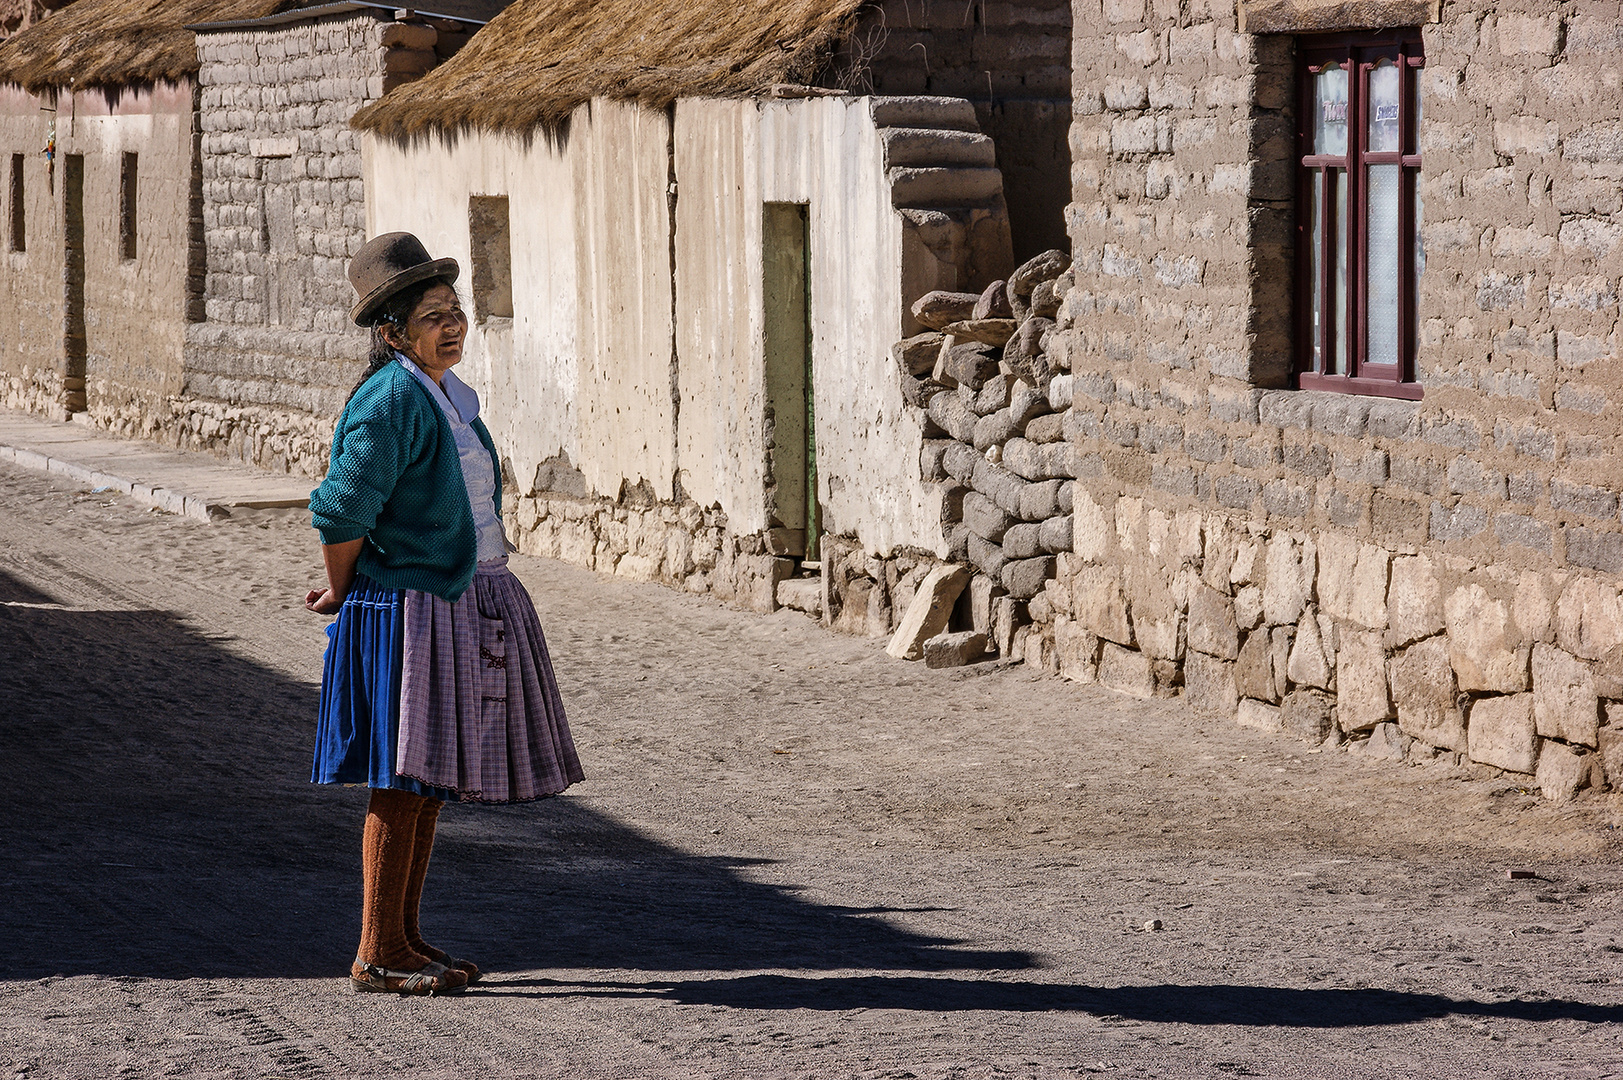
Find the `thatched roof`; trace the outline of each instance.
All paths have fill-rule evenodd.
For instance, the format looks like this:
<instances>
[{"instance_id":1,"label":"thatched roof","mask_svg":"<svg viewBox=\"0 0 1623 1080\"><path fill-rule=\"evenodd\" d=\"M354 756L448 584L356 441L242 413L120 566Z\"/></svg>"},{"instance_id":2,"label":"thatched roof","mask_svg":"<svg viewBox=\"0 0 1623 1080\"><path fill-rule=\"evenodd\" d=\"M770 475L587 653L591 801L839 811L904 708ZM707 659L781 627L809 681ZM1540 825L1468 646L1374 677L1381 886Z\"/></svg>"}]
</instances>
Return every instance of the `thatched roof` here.
<instances>
[{"instance_id":1,"label":"thatched roof","mask_svg":"<svg viewBox=\"0 0 1623 1080\"><path fill-rule=\"evenodd\" d=\"M449 134L468 129L521 133L559 129L576 106L598 95L663 108L682 96L752 96L768 92L774 83L812 83L868 0L517 0L470 40L458 54L420 80L398 88L354 117L353 126L403 140L434 133Z\"/></svg>"},{"instance_id":2,"label":"thatched roof","mask_svg":"<svg viewBox=\"0 0 1623 1080\"><path fill-rule=\"evenodd\" d=\"M183 27L196 22L260 17L292 4L285 0L80 0L0 44L0 82L19 84L34 94L49 89L110 89L178 80L195 75L199 66L194 34Z\"/></svg>"}]
</instances>

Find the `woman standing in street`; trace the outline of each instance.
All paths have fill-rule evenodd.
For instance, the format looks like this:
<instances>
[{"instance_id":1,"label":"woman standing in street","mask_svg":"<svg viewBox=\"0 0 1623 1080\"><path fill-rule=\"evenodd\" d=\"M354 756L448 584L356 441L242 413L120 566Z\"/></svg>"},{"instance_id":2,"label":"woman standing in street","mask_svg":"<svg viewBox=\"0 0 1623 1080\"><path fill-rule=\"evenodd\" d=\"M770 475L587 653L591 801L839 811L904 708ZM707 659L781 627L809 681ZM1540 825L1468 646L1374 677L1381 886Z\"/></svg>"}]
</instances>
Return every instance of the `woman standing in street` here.
<instances>
[{"instance_id":1,"label":"woman standing in street","mask_svg":"<svg viewBox=\"0 0 1623 1080\"><path fill-rule=\"evenodd\" d=\"M392 232L369 241L354 258L347 274L360 299L351 313L356 324L374 328L371 362L338 421L327 475L309 502L320 534L328 586L308 592L304 605L313 612L339 616L328 628L313 778L316 783L367 784L372 790L362 841L363 899L361 943L350 976L355 991L415 994L457 993L481 975L476 964L450 956L423 940L417 916L439 812L444 801L519 802L554 795L583 778L530 596L506 567L498 460L475 394L449 370L460 360L468 323L453 286L460 268L452 258L433 260L415 235Z\"/></svg>"}]
</instances>

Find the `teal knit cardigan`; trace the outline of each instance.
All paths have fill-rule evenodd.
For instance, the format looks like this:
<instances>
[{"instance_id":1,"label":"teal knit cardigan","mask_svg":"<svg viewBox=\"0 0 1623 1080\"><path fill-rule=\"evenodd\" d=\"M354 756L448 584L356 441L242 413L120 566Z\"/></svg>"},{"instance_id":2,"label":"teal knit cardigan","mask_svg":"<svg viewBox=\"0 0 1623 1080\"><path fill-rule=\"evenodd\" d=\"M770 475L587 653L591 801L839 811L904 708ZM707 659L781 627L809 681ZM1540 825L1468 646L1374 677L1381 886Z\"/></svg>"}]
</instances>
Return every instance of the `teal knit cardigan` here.
<instances>
[{"instance_id":1,"label":"teal knit cardigan","mask_svg":"<svg viewBox=\"0 0 1623 1080\"><path fill-rule=\"evenodd\" d=\"M366 537L356 569L386 588L415 589L455 602L467 589L475 573L477 545L474 522L453 433L439 406L405 367L393 362L368 379L346 406L335 430L328 473L309 501L313 524L325 544L338 544ZM496 478L495 513L501 518L500 463L488 430L477 417L471 424L491 456Z\"/></svg>"}]
</instances>

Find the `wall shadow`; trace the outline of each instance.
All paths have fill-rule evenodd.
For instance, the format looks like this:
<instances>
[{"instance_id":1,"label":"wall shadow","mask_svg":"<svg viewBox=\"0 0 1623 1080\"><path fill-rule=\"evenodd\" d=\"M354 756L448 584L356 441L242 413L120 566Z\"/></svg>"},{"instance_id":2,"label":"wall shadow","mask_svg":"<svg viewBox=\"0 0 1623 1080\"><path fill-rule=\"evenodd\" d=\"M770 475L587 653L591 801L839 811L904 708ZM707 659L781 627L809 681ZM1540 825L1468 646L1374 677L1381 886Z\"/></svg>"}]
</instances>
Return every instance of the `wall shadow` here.
<instances>
[{"instance_id":1,"label":"wall shadow","mask_svg":"<svg viewBox=\"0 0 1623 1080\"><path fill-rule=\"evenodd\" d=\"M308 784L318 689L253 662L162 611L82 611L0 604L0 744L11 789L0 805L0 980L86 974L163 977L311 977L344 975L358 939L360 828L367 792ZM769 968L945 971L1029 968L1029 953L976 951L891 926L879 910L823 906L797 898L794 889L748 881L746 861L693 855L665 845L569 796L517 808L448 807L423 908L429 938L499 969L548 967L742 971ZM0 573L0 595L48 605L50 598ZM320 655L320 622L311 617L312 658Z\"/></svg>"},{"instance_id":2,"label":"wall shadow","mask_svg":"<svg viewBox=\"0 0 1623 1080\"><path fill-rule=\"evenodd\" d=\"M497 996L654 998L682 1004L765 1010L806 1009L841 1011L856 1009L894 1009L919 1011L1084 1012L1101 1017L1164 1023L1319 1028L1392 1026L1451 1016L1536 1021L1575 1020L1590 1023L1623 1022L1623 1006L1556 1000L1518 1000L1487 1002L1380 989L1307 989L1222 984L1103 987L1010 980L896 976L806 977L762 974L736 978L684 981L566 983L552 980L506 980L469 991Z\"/></svg>"}]
</instances>

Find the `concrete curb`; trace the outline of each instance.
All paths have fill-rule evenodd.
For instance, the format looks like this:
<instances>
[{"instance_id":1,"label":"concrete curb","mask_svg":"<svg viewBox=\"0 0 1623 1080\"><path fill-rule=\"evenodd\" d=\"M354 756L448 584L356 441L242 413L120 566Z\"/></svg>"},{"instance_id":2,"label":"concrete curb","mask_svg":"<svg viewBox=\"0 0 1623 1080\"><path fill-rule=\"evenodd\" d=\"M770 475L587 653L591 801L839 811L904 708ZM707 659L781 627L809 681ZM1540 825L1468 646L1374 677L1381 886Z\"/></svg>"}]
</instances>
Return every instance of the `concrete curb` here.
<instances>
[{"instance_id":1,"label":"concrete curb","mask_svg":"<svg viewBox=\"0 0 1623 1080\"><path fill-rule=\"evenodd\" d=\"M308 499L246 498L227 501L214 500L112 473L18 446L0 444L0 461L11 461L24 468L66 477L97 490L118 490L138 502L169 513L208 523L228 517L233 508L247 509L298 508L307 505Z\"/></svg>"}]
</instances>

